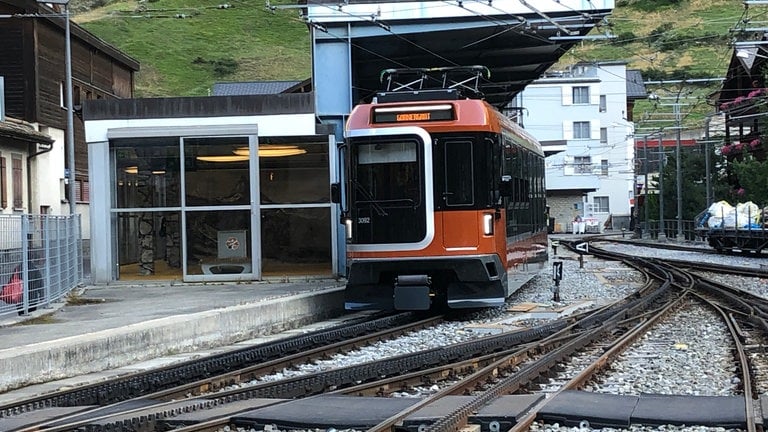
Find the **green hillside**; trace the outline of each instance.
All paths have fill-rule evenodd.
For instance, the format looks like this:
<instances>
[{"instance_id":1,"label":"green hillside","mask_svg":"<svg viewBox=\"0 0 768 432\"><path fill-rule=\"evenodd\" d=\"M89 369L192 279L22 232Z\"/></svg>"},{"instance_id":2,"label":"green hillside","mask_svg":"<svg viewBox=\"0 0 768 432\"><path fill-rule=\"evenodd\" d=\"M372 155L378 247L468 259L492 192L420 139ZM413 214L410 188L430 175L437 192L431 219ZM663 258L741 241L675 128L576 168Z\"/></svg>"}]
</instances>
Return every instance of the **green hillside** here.
<instances>
[{"instance_id":1,"label":"green hillside","mask_svg":"<svg viewBox=\"0 0 768 432\"><path fill-rule=\"evenodd\" d=\"M161 0L148 2L120 1L75 14L74 21L104 40L141 62L141 69L136 78L136 93L138 97L185 96L207 95L215 81L277 80L301 80L309 78L311 69L309 35L306 25L299 19L297 10L268 11L263 0L224 0L220 3L213 3L202 0Z\"/></svg>"},{"instance_id":2,"label":"green hillside","mask_svg":"<svg viewBox=\"0 0 768 432\"><path fill-rule=\"evenodd\" d=\"M744 18L744 7L741 2L732 0L683 0L670 2L646 0L619 0L605 28L615 35L614 39L584 43L569 51L563 59L564 62L605 60L609 59L629 61L629 68L641 69L645 78L653 80L706 78L724 76L731 54L730 41L739 35L731 32Z\"/></svg>"},{"instance_id":3,"label":"green hillside","mask_svg":"<svg viewBox=\"0 0 768 432\"><path fill-rule=\"evenodd\" d=\"M664 81L664 83L646 86L649 92L660 97L655 100L640 101L635 105L634 116L638 134L657 128L674 126L673 104L678 104L684 129L695 130L703 127L705 117L713 112L711 95L719 89L720 83L717 79L725 76L732 54L731 42L735 40L749 40L755 37L735 30L746 25L755 26L750 20L763 18L768 9L759 6L752 11L746 10L742 2L731 0L617 0L617 5L606 27L615 38L588 42L573 48L562 58L561 64L611 59L628 61L628 68L641 70L645 81Z\"/></svg>"},{"instance_id":4,"label":"green hillside","mask_svg":"<svg viewBox=\"0 0 768 432\"><path fill-rule=\"evenodd\" d=\"M308 29L299 17L299 9L268 9L264 0L234 0L226 4L211 3L200 0L157 0L148 2L119 1L99 6L74 8L74 20L90 31L140 61L141 70L137 77L137 97L206 95L215 81L281 80L309 78L311 68ZM731 54L730 41L748 36L732 33L732 29L761 18L765 11L746 9L741 1L732 0L619 0L613 14L601 28L591 34L613 34L616 38L582 42L570 50L561 60L559 67L582 61L625 60L630 68L641 69L645 80L694 80L696 84L668 84L649 89L663 97L686 97L686 119L695 121L712 109L706 106L707 96L717 89L717 83L702 83L703 78L724 77ZM659 107L640 103L635 114L636 120L650 119Z\"/></svg>"}]
</instances>

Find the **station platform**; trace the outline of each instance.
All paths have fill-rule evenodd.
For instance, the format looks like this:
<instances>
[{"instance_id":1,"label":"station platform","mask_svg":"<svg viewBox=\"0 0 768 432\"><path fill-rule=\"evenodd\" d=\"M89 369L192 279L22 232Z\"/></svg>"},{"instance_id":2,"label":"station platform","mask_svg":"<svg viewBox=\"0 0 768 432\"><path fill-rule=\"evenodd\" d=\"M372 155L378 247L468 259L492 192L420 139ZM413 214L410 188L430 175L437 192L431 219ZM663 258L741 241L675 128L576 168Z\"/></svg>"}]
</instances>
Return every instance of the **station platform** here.
<instances>
[{"instance_id":1,"label":"station platform","mask_svg":"<svg viewBox=\"0 0 768 432\"><path fill-rule=\"evenodd\" d=\"M0 316L0 405L33 395L44 394L61 387L74 386L151 367L158 367L165 363L184 361L205 351L269 336L317 321L338 317L344 313L343 283L331 279L299 282L273 282L194 284L169 283L117 284L79 288L63 301L21 316Z\"/></svg>"}]
</instances>

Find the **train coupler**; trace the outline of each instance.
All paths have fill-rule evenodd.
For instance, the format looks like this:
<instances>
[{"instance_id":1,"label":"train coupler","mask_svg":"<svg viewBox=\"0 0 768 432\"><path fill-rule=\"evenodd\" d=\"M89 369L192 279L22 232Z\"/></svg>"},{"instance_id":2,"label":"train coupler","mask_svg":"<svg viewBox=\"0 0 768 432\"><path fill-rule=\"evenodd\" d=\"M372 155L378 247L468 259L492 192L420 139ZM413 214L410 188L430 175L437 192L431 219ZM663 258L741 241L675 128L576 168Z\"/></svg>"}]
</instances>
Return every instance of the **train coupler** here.
<instances>
[{"instance_id":1,"label":"train coupler","mask_svg":"<svg viewBox=\"0 0 768 432\"><path fill-rule=\"evenodd\" d=\"M394 306L396 310L428 310L431 306L431 278L427 275L400 275L395 278L394 293Z\"/></svg>"}]
</instances>

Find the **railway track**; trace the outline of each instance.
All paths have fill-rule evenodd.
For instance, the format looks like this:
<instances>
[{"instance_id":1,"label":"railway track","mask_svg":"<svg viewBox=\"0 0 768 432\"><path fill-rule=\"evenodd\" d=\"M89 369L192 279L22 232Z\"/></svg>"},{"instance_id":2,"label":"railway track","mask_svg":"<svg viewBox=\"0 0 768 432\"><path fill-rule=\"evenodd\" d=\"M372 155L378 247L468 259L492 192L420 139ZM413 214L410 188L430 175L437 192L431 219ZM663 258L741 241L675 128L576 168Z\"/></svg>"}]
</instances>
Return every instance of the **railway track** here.
<instances>
[{"instance_id":1,"label":"railway track","mask_svg":"<svg viewBox=\"0 0 768 432\"><path fill-rule=\"evenodd\" d=\"M653 242L645 242L634 240L627 240L615 237L615 235L610 236L590 237L584 239L594 248L604 244L618 244L651 250L658 249L670 250L708 255L721 255L715 250L708 248L669 243ZM688 268L692 270L717 272L752 277L768 278L768 262L764 265L752 267L738 267L703 261L696 262L689 260L664 258L665 262L679 267ZM750 254L745 254L744 257L759 258L763 257L762 255Z\"/></svg>"},{"instance_id":2,"label":"railway track","mask_svg":"<svg viewBox=\"0 0 768 432\"><path fill-rule=\"evenodd\" d=\"M369 428L374 431L390 431L422 410L442 404L440 415L431 417L422 424L408 426L431 431L455 431L477 420L474 415L494 402L512 396L535 396L520 419L498 423L512 430L525 430L536 420L546 420L551 401L569 397L572 405L586 392L574 392L596 377L619 355L654 325L693 298L718 311L730 329L736 349L744 397L744 423L737 426L749 431L757 430L755 403L758 394L753 385L756 368L753 363L757 348L764 345L768 328L765 324L765 299L748 297L742 292L721 286L691 272L690 266L682 268L648 259L632 259L591 247L590 252L611 260L621 260L647 274L646 283L637 293L606 306L529 329L489 336L452 346L433 349L315 374L240 388L232 388L236 375L248 380L266 371L317 358L308 352L262 364L247 370L234 371L230 376L198 381L147 395L101 410L114 411L97 418L97 411L90 412L87 419L75 416L16 430L85 431L220 431L227 427L248 427L254 424L243 420L243 412L276 403L275 399L296 399L321 404L334 397L388 398L394 393L418 386L437 386L432 395L416 399L400 409L392 410L386 418ZM577 357L578 365L564 373L560 365ZM541 381L554 378L548 390L542 390ZM343 349L340 345L329 350Z\"/></svg>"},{"instance_id":3,"label":"railway track","mask_svg":"<svg viewBox=\"0 0 768 432\"><path fill-rule=\"evenodd\" d=\"M496 423L512 430L526 430L536 418L547 419L547 404L560 394L567 394L571 402L585 403L583 393L567 393L581 388L603 370L611 361L661 320L683 306L699 290L697 277L681 270L650 263L648 271L656 275L657 283L649 283L635 299L605 309L590 317L583 316L541 340L491 355L481 356L411 375L362 385L343 391L359 395L372 394L386 396L390 389L401 389L411 382L436 382L439 377L451 382L433 395L407 407L367 430L376 431L389 431L398 426L402 428L404 420L425 407L438 405L440 400L459 395L472 397L459 403L453 400L449 403L455 406L421 425L411 427L426 431L456 431L467 425L472 415L505 395L530 392L544 376L560 375L557 390L549 392L551 397L542 399L530 409L524 417L512 424ZM745 396L743 424L731 425L755 431L754 393L745 385L744 392ZM566 375L555 373L558 364L580 353L582 366L577 373ZM742 381L749 383L750 369L745 355L739 355L739 368L742 372ZM731 326L735 341L741 333ZM189 427L182 430L214 430ZM710 302L710 307L717 308L717 302Z\"/></svg>"},{"instance_id":4,"label":"railway track","mask_svg":"<svg viewBox=\"0 0 768 432\"><path fill-rule=\"evenodd\" d=\"M13 425L18 430L54 430L49 427L54 423L60 423L69 418L77 420L72 424L82 423L78 418L102 418L129 405L152 405L177 398L188 398L217 391L225 386L230 386L273 371L278 368L327 356L331 353L352 349L369 341L392 337L434 324L442 320L441 315L422 319L410 312L394 315L362 317L332 328L233 351L158 369L72 389L63 390L0 406L0 425L4 421ZM71 408L88 407L84 412L77 409L65 410L76 414L45 419L45 415L36 417L35 413L53 408ZM172 408L168 413L196 409L194 403ZM15 424L30 421L34 425L27 428ZM9 421L15 418L24 418L18 422ZM59 430L70 430L65 426L59 426Z\"/></svg>"}]
</instances>

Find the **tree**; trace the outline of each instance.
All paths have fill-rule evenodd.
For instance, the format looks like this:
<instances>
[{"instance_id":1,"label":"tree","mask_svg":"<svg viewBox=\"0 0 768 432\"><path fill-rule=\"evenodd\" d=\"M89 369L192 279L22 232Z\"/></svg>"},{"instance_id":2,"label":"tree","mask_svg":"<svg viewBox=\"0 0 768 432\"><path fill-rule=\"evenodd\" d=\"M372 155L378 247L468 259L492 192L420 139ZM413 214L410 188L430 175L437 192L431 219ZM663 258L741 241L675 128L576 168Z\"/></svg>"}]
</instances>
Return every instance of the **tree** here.
<instances>
[{"instance_id":1,"label":"tree","mask_svg":"<svg viewBox=\"0 0 768 432\"><path fill-rule=\"evenodd\" d=\"M760 206L768 204L768 161L761 161L748 154L742 161L736 160L732 161L731 165L734 175L738 180L736 186L732 191L739 202L744 202L751 201Z\"/></svg>"},{"instance_id":2,"label":"tree","mask_svg":"<svg viewBox=\"0 0 768 432\"><path fill-rule=\"evenodd\" d=\"M690 221L695 219L699 214L708 208L706 185L706 164L705 151L707 147L703 143L696 147L681 147L682 192L682 219ZM674 154L667 158L662 171L662 177L664 193L664 220L677 219L677 185L676 160ZM715 153L715 146L709 146L710 160L710 181L712 185L714 201L728 199L731 189L724 178L724 170L717 168L722 166L721 157ZM658 195L649 198L649 211L651 219L658 219L659 211Z\"/></svg>"}]
</instances>

